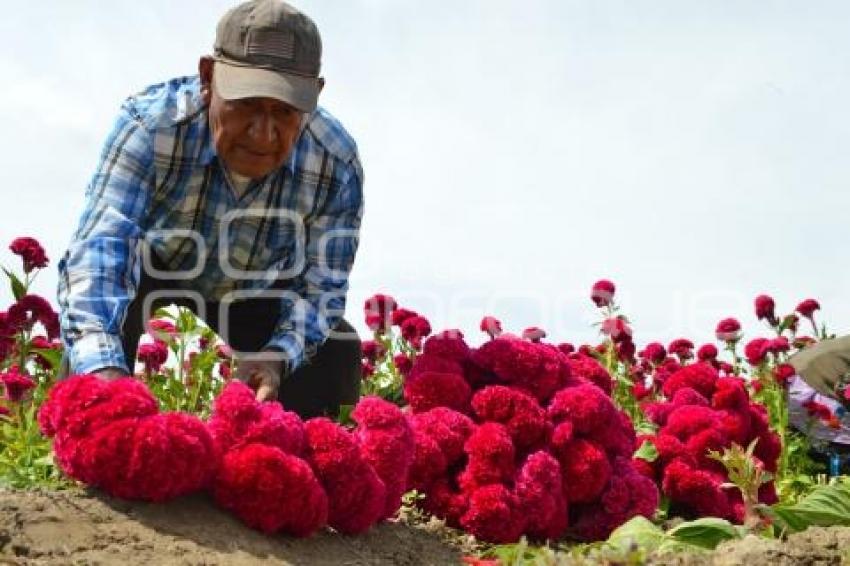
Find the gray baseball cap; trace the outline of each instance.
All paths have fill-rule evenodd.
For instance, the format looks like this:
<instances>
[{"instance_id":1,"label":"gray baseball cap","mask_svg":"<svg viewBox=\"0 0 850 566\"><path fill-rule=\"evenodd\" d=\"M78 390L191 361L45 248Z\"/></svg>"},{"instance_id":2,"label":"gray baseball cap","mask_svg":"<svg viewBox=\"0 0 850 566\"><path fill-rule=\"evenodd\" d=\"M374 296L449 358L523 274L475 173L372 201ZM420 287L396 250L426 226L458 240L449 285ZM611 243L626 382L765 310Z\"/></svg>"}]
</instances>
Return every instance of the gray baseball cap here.
<instances>
[{"instance_id":1,"label":"gray baseball cap","mask_svg":"<svg viewBox=\"0 0 850 566\"><path fill-rule=\"evenodd\" d=\"M214 47L215 68L212 82L217 93L225 100L254 97L268 97L281 100L305 112L311 112L316 108L320 85L319 75L321 64L321 39L315 23L304 14L280 0L251 0L229 10L218 23Z\"/></svg>"}]
</instances>

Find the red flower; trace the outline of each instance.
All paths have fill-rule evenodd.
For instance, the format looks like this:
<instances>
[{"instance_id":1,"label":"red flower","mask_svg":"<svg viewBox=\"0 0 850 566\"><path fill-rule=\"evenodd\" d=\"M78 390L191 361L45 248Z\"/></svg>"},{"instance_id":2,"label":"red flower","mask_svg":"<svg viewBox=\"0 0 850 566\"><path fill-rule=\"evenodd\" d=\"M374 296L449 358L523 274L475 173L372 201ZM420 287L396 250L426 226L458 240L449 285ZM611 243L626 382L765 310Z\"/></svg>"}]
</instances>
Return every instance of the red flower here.
<instances>
[{"instance_id":1,"label":"red flower","mask_svg":"<svg viewBox=\"0 0 850 566\"><path fill-rule=\"evenodd\" d=\"M413 366L413 362L410 357L403 353L399 353L393 357L393 362L400 374L405 377L409 376L410 373Z\"/></svg>"},{"instance_id":2,"label":"red flower","mask_svg":"<svg viewBox=\"0 0 850 566\"><path fill-rule=\"evenodd\" d=\"M630 339L632 333L631 329L628 325L626 320L621 317L612 317L602 322L601 331L604 334L610 337L614 342L618 342Z\"/></svg>"},{"instance_id":3,"label":"red flower","mask_svg":"<svg viewBox=\"0 0 850 566\"><path fill-rule=\"evenodd\" d=\"M446 407L463 412L467 411L472 391L469 385L461 375L451 373L431 372L426 372L415 375L411 374L404 382L404 397L414 413L423 412L436 407Z\"/></svg>"},{"instance_id":4,"label":"red flower","mask_svg":"<svg viewBox=\"0 0 850 566\"><path fill-rule=\"evenodd\" d=\"M790 345L787 338L780 336L769 341L767 348L769 352L775 355L788 352L790 349Z\"/></svg>"},{"instance_id":5,"label":"red flower","mask_svg":"<svg viewBox=\"0 0 850 566\"><path fill-rule=\"evenodd\" d=\"M567 504L563 497L562 474L560 465L554 457L545 451L538 451L528 457L517 475L515 486L515 493L527 522L524 532L533 538L555 540L559 539L568 523Z\"/></svg>"},{"instance_id":6,"label":"red flower","mask_svg":"<svg viewBox=\"0 0 850 566\"><path fill-rule=\"evenodd\" d=\"M749 365L756 366L764 362L768 353L771 340L764 338L755 338L747 343L744 349L744 353Z\"/></svg>"},{"instance_id":7,"label":"red flower","mask_svg":"<svg viewBox=\"0 0 850 566\"><path fill-rule=\"evenodd\" d=\"M602 307L609 306L613 300L615 292L615 286L613 282L604 279L598 281L592 286L591 299L597 307Z\"/></svg>"},{"instance_id":8,"label":"red flower","mask_svg":"<svg viewBox=\"0 0 850 566\"><path fill-rule=\"evenodd\" d=\"M604 426L609 421L616 418L616 410L610 398L597 386L589 384L584 384L562 389L556 393L548 408L548 414L554 423L560 423L566 420L570 421L577 432L585 433Z\"/></svg>"},{"instance_id":9,"label":"red flower","mask_svg":"<svg viewBox=\"0 0 850 566\"><path fill-rule=\"evenodd\" d=\"M495 422L505 425L515 445L522 450L532 449L545 444L551 427L545 412L534 397L522 391L504 386L493 385L482 388L472 398L472 407L475 414L482 422Z\"/></svg>"},{"instance_id":10,"label":"red flower","mask_svg":"<svg viewBox=\"0 0 850 566\"><path fill-rule=\"evenodd\" d=\"M397 308L392 311L391 318L392 325L396 326L400 326L406 320L413 317L418 316L418 313L407 309L401 308Z\"/></svg>"},{"instance_id":11,"label":"red flower","mask_svg":"<svg viewBox=\"0 0 850 566\"><path fill-rule=\"evenodd\" d=\"M467 464L459 478L459 484L464 491L469 492L486 485L497 483L506 483L512 480L515 474L515 460L516 450L506 427L498 423L488 422L475 428L465 444L464 449L468 457Z\"/></svg>"},{"instance_id":12,"label":"red flower","mask_svg":"<svg viewBox=\"0 0 850 566\"><path fill-rule=\"evenodd\" d=\"M429 321L425 318L421 316L416 316L405 319L401 326L401 333L403 338L412 344L415 348L419 348L421 344L421 340L431 333L431 327Z\"/></svg>"},{"instance_id":13,"label":"red flower","mask_svg":"<svg viewBox=\"0 0 850 566\"><path fill-rule=\"evenodd\" d=\"M692 358L694 346L693 342L685 338L679 338L672 341L668 346L669 353L677 356L682 363Z\"/></svg>"},{"instance_id":14,"label":"red flower","mask_svg":"<svg viewBox=\"0 0 850 566\"><path fill-rule=\"evenodd\" d=\"M361 361L361 379L365 380L375 374L376 368L374 364L367 360Z\"/></svg>"},{"instance_id":15,"label":"red flower","mask_svg":"<svg viewBox=\"0 0 850 566\"><path fill-rule=\"evenodd\" d=\"M9 248L13 253L21 257L23 261L24 271L29 274L33 269L46 267L49 261L43 248L37 240L29 237L19 237L12 242Z\"/></svg>"},{"instance_id":16,"label":"red flower","mask_svg":"<svg viewBox=\"0 0 850 566\"><path fill-rule=\"evenodd\" d=\"M364 306L364 312L367 326L374 331L384 332L388 329L392 322L392 313L398 306L394 298L388 295L382 294L376 294L365 301Z\"/></svg>"},{"instance_id":17,"label":"red flower","mask_svg":"<svg viewBox=\"0 0 850 566\"><path fill-rule=\"evenodd\" d=\"M228 361L221 361L218 366L220 375L223 379L228 380L231 378L232 372L231 363Z\"/></svg>"},{"instance_id":18,"label":"red flower","mask_svg":"<svg viewBox=\"0 0 850 566\"><path fill-rule=\"evenodd\" d=\"M806 409L810 417L814 417L826 422L833 416L831 410L825 405L815 401L809 400L801 404L802 407Z\"/></svg>"},{"instance_id":19,"label":"red flower","mask_svg":"<svg viewBox=\"0 0 850 566\"><path fill-rule=\"evenodd\" d=\"M741 326L738 320L734 318L727 318L720 321L717 325L715 332L717 339L721 341L730 342L737 341L740 337Z\"/></svg>"},{"instance_id":20,"label":"red flower","mask_svg":"<svg viewBox=\"0 0 850 566\"><path fill-rule=\"evenodd\" d=\"M525 525L525 515L520 511L519 503L513 493L503 485L493 484L476 489L470 496L468 509L460 521L463 528L478 538L495 543L505 543L516 542L519 538Z\"/></svg>"},{"instance_id":21,"label":"red flower","mask_svg":"<svg viewBox=\"0 0 850 566\"><path fill-rule=\"evenodd\" d=\"M229 345L225 344L220 344L216 346L215 352L218 358L224 360L229 360L233 358L233 353L232 349Z\"/></svg>"},{"instance_id":22,"label":"red flower","mask_svg":"<svg viewBox=\"0 0 850 566\"><path fill-rule=\"evenodd\" d=\"M618 359L623 362L631 364L635 363L635 352L636 348L633 342L629 338L628 340L624 340L616 344L616 348Z\"/></svg>"},{"instance_id":23,"label":"red flower","mask_svg":"<svg viewBox=\"0 0 850 566\"><path fill-rule=\"evenodd\" d=\"M562 473L562 480L566 499L570 503L586 503L591 502L599 496L607 485L612 473L611 466L605 451L594 443L580 438L576 438L563 443L557 443L553 441L552 450L561 465Z\"/></svg>"},{"instance_id":24,"label":"red flower","mask_svg":"<svg viewBox=\"0 0 850 566\"><path fill-rule=\"evenodd\" d=\"M141 344L138 348L137 357L145 366L147 372L158 372L167 359L169 350L167 344L159 340L156 340L152 343Z\"/></svg>"},{"instance_id":25,"label":"red flower","mask_svg":"<svg viewBox=\"0 0 850 566\"><path fill-rule=\"evenodd\" d=\"M697 354L697 359L701 361L715 361L719 354L718 350L715 345L711 344L704 344L698 349Z\"/></svg>"},{"instance_id":26,"label":"red flower","mask_svg":"<svg viewBox=\"0 0 850 566\"><path fill-rule=\"evenodd\" d=\"M215 482L214 493L216 501L221 507L232 511L246 524L267 533L281 532L305 538L320 529L327 523L329 505L327 495L307 462L284 452L278 448L261 444L249 444L228 452L225 456Z\"/></svg>"},{"instance_id":27,"label":"red flower","mask_svg":"<svg viewBox=\"0 0 850 566\"><path fill-rule=\"evenodd\" d=\"M546 332L542 329L538 327L529 327L524 330L522 334L522 338L535 343L539 343L542 339L546 337Z\"/></svg>"},{"instance_id":28,"label":"red flower","mask_svg":"<svg viewBox=\"0 0 850 566\"><path fill-rule=\"evenodd\" d=\"M631 391L634 398L639 401L644 399L650 396L653 392L652 388L646 386L643 381L637 381L631 386Z\"/></svg>"},{"instance_id":29,"label":"red flower","mask_svg":"<svg viewBox=\"0 0 850 566\"><path fill-rule=\"evenodd\" d=\"M776 326L779 322L776 317L775 312L775 303L772 297L763 294L756 297L754 302L755 308L755 313L758 320L767 320L771 326Z\"/></svg>"},{"instance_id":30,"label":"red flower","mask_svg":"<svg viewBox=\"0 0 850 566\"><path fill-rule=\"evenodd\" d=\"M647 344L644 349L640 351L638 355L642 359L649 361L655 364L663 362L667 355L666 350L662 344L657 342L652 342Z\"/></svg>"},{"instance_id":31,"label":"red flower","mask_svg":"<svg viewBox=\"0 0 850 566\"><path fill-rule=\"evenodd\" d=\"M382 343L374 340L365 340L361 345L363 357L374 363L378 359L383 357L386 353L386 349Z\"/></svg>"},{"instance_id":32,"label":"red flower","mask_svg":"<svg viewBox=\"0 0 850 566\"><path fill-rule=\"evenodd\" d=\"M353 435L340 426L325 417L308 420L305 424L307 446L307 458L328 496L329 507L328 525L345 534L357 534L365 531L382 517L386 506L386 487L372 466L365 460Z\"/></svg>"},{"instance_id":33,"label":"red flower","mask_svg":"<svg viewBox=\"0 0 850 566\"><path fill-rule=\"evenodd\" d=\"M7 324L15 331L31 330L36 322L40 322L44 327L50 340L59 337L59 324L58 317L48 302L38 295L29 294L22 297L7 310Z\"/></svg>"},{"instance_id":34,"label":"red flower","mask_svg":"<svg viewBox=\"0 0 850 566\"><path fill-rule=\"evenodd\" d=\"M710 365L704 362L700 362L687 366L683 367L670 375L665 381L662 388L663 393L669 398L680 389L686 387L691 388L706 398L710 398L714 391L715 385L719 376L716 370Z\"/></svg>"},{"instance_id":35,"label":"red flower","mask_svg":"<svg viewBox=\"0 0 850 566\"><path fill-rule=\"evenodd\" d=\"M488 334L491 338L495 338L502 334L502 325L500 321L494 317L490 316L484 316L480 323L480 330Z\"/></svg>"},{"instance_id":36,"label":"red flower","mask_svg":"<svg viewBox=\"0 0 850 566\"><path fill-rule=\"evenodd\" d=\"M3 373L0 373L0 383L4 384L5 398L10 401L15 403L20 402L29 390L35 387L35 382L25 375L18 372L17 367L13 367Z\"/></svg>"},{"instance_id":37,"label":"red flower","mask_svg":"<svg viewBox=\"0 0 850 566\"><path fill-rule=\"evenodd\" d=\"M815 311L820 310L820 306L817 300L813 299L806 299L798 304L795 310L801 315L807 318L812 318Z\"/></svg>"},{"instance_id":38,"label":"red flower","mask_svg":"<svg viewBox=\"0 0 850 566\"><path fill-rule=\"evenodd\" d=\"M400 509L402 495L406 492L409 472L414 458L414 440L413 431L401 410L395 405L377 397L370 396L361 399L351 414L357 425L356 433L364 459L372 466L384 484L386 489L384 506L381 518L390 518Z\"/></svg>"},{"instance_id":39,"label":"red flower","mask_svg":"<svg viewBox=\"0 0 850 566\"><path fill-rule=\"evenodd\" d=\"M574 345L570 343L561 343L557 345L558 350L564 354L567 355L574 353L576 350Z\"/></svg>"}]
</instances>

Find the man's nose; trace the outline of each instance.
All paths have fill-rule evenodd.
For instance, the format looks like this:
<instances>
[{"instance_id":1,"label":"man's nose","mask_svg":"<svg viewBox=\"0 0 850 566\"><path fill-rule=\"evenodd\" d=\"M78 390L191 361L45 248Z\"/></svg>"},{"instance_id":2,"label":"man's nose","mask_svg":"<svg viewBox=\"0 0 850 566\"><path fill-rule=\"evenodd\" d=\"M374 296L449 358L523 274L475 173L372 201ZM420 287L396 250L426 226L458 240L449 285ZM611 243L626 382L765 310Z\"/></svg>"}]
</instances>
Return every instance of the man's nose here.
<instances>
[{"instance_id":1,"label":"man's nose","mask_svg":"<svg viewBox=\"0 0 850 566\"><path fill-rule=\"evenodd\" d=\"M257 144L268 145L277 143L278 139L278 131L273 119L266 113L259 113L252 118L249 130L249 134Z\"/></svg>"}]
</instances>

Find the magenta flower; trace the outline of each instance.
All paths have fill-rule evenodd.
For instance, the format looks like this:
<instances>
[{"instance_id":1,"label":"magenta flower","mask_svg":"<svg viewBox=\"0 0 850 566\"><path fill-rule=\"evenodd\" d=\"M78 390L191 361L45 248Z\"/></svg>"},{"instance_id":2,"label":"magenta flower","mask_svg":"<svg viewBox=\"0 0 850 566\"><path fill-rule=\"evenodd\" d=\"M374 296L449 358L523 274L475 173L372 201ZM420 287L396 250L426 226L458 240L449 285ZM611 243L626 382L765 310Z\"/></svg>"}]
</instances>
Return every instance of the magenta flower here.
<instances>
[{"instance_id":1,"label":"magenta flower","mask_svg":"<svg viewBox=\"0 0 850 566\"><path fill-rule=\"evenodd\" d=\"M18 372L17 368L14 367L3 373L0 373L0 382L4 387L6 399L12 402L20 402L26 393L36 385L34 381L25 375Z\"/></svg>"}]
</instances>

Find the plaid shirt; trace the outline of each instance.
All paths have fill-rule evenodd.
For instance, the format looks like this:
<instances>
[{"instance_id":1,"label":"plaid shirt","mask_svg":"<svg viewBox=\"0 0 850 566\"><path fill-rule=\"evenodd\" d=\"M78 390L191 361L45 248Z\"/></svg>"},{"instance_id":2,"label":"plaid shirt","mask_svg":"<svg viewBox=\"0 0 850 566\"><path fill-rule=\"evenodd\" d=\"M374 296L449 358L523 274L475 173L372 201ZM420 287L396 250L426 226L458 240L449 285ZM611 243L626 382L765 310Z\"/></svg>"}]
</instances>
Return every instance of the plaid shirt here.
<instances>
[{"instance_id":1,"label":"plaid shirt","mask_svg":"<svg viewBox=\"0 0 850 566\"><path fill-rule=\"evenodd\" d=\"M200 98L198 77L186 77L150 87L124 102L86 193L86 206L68 250L59 263L58 297L62 332L72 373L84 373L111 366L127 369L120 335L130 301L135 297L141 274L143 242L181 279L174 279L175 288L198 292L206 301L242 300L284 278L287 282L278 324L267 345L283 352L290 371L312 356L344 313L349 274L358 245L358 234L363 211L362 171L355 143L337 120L321 108L305 118L303 130L286 164L266 177L252 182L238 198L216 156L208 125L208 115Z\"/></svg>"}]
</instances>

